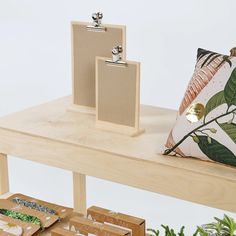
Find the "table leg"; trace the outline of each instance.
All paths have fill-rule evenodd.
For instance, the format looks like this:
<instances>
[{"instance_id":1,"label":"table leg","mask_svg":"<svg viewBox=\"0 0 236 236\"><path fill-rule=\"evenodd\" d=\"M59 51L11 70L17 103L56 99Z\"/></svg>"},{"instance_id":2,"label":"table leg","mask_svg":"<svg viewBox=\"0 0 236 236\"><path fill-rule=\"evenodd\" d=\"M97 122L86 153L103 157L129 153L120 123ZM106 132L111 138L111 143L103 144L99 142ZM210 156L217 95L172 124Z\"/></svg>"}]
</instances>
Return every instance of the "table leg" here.
<instances>
[{"instance_id":1,"label":"table leg","mask_svg":"<svg viewBox=\"0 0 236 236\"><path fill-rule=\"evenodd\" d=\"M9 192L9 185L8 168L7 155L4 154L0 154L0 193L1 195L6 193Z\"/></svg>"},{"instance_id":2,"label":"table leg","mask_svg":"<svg viewBox=\"0 0 236 236\"><path fill-rule=\"evenodd\" d=\"M73 172L73 180L74 198L74 211L78 213L86 214L87 209L86 206L86 175L78 173Z\"/></svg>"}]
</instances>

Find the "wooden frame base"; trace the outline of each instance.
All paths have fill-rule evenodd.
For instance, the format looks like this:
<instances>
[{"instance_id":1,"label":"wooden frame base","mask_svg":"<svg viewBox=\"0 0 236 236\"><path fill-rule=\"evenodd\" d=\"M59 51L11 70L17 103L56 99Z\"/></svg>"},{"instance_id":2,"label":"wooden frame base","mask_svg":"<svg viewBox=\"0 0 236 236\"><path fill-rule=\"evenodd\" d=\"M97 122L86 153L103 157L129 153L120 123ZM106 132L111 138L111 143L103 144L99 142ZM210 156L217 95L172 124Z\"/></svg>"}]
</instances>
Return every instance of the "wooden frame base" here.
<instances>
[{"instance_id":1,"label":"wooden frame base","mask_svg":"<svg viewBox=\"0 0 236 236\"><path fill-rule=\"evenodd\" d=\"M135 137L140 135L144 133L145 131L145 129L131 127L120 125L115 124L108 122L101 121L97 120L96 123L95 127L99 129L113 132L126 135L128 136Z\"/></svg>"},{"instance_id":2,"label":"wooden frame base","mask_svg":"<svg viewBox=\"0 0 236 236\"><path fill-rule=\"evenodd\" d=\"M68 111L77 112L85 113L95 115L96 111L95 108L91 107L83 106L72 104L68 107Z\"/></svg>"}]
</instances>

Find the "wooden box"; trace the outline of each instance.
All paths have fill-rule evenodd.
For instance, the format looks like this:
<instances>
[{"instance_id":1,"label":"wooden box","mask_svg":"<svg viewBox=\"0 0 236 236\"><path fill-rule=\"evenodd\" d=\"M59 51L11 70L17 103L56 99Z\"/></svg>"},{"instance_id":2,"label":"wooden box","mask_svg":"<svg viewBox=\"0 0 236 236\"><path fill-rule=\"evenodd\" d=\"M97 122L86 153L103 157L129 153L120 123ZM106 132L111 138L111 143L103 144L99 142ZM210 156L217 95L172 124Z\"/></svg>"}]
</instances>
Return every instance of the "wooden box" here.
<instances>
[{"instance_id":1,"label":"wooden box","mask_svg":"<svg viewBox=\"0 0 236 236\"><path fill-rule=\"evenodd\" d=\"M128 215L111 211L110 210L94 206L91 206L87 211L88 216L91 216L93 220L104 223L108 223L130 229L132 230L132 236L144 236L145 234L145 220L143 219Z\"/></svg>"},{"instance_id":2,"label":"wooden box","mask_svg":"<svg viewBox=\"0 0 236 236\"><path fill-rule=\"evenodd\" d=\"M82 234L86 235L90 234L94 234L100 236L131 236L130 232L126 230L118 228L113 226L107 225L101 223L95 222L92 220L82 217L73 217L70 221L70 228L74 227L75 231L79 231Z\"/></svg>"}]
</instances>

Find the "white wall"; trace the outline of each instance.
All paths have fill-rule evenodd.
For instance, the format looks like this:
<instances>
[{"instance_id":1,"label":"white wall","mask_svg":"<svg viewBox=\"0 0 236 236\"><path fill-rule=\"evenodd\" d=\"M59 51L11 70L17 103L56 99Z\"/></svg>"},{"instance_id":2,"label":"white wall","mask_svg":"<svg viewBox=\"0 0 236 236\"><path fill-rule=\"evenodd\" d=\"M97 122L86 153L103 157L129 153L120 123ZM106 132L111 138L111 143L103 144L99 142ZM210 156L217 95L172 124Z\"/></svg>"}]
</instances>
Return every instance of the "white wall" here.
<instances>
[{"instance_id":1,"label":"white wall","mask_svg":"<svg viewBox=\"0 0 236 236\"><path fill-rule=\"evenodd\" d=\"M162 1L158 0L134 1L121 0L117 1L96 0L33 0L0 0L0 115L2 115L47 101L71 93L70 28L70 20L89 21L91 13L99 10L104 13L104 22L108 23L127 24L127 53L129 59L142 61L142 103L168 107L177 108L188 81L193 71L197 47L203 47L223 53L228 53L231 47L236 46L236 16L235 12L236 6L236 0L170 0ZM148 219L148 225L153 227L162 223L178 228L183 224L187 225L190 233L194 225L210 221L214 215L221 216L224 212L166 197L88 177L88 205L96 204L113 209L139 215ZM10 169L11 191L29 194L67 205L72 205L71 194L72 190L71 173L62 170L46 167L10 157Z\"/></svg>"}]
</instances>

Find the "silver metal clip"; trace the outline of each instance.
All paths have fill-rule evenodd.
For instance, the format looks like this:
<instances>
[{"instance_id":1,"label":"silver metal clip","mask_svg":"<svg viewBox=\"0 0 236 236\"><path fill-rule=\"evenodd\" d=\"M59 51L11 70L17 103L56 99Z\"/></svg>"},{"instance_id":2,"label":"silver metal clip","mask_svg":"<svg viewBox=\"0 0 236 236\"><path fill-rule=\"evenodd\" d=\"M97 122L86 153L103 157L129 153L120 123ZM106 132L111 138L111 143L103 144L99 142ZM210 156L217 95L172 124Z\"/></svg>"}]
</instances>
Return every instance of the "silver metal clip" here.
<instances>
[{"instance_id":1,"label":"silver metal clip","mask_svg":"<svg viewBox=\"0 0 236 236\"><path fill-rule=\"evenodd\" d=\"M106 31L106 28L103 26L102 25L101 20L102 22L103 14L104 13L98 12L97 13L93 13L92 15L93 23L92 25L88 25L87 28L90 31L97 31L102 32Z\"/></svg>"},{"instance_id":2,"label":"silver metal clip","mask_svg":"<svg viewBox=\"0 0 236 236\"><path fill-rule=\"evenodd\" d=\"M113 48L112 51L112 59L109 59L105 61L110 64L121 65L125 65L126 67L127 63L124 61L122 61L122 57L121 54L123 51L123 50L122 46L117 46Z\"/></svg>"}]
</instances>

